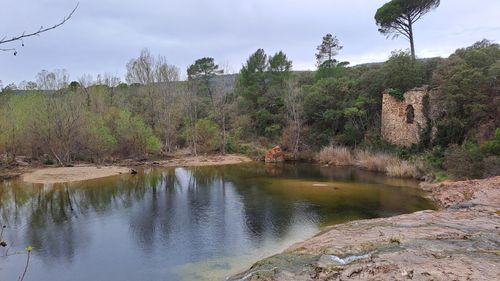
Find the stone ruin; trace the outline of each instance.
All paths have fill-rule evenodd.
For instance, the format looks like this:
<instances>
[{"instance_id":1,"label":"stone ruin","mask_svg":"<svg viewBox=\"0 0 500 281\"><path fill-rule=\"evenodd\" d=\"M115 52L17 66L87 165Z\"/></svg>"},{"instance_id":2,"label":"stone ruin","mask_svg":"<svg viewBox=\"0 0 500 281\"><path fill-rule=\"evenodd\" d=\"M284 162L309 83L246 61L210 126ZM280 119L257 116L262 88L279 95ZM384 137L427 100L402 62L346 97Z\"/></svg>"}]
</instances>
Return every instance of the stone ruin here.
<instances>
[{"instance_id":1,"label":"stone ruin","mask_svg":"<svg viewBox=\"0 0 500 281\"><path fill-rule=\"evenodd\" d=\"M409 147L420 142L422 131L426 129L428 124L425 109L425 100L429 93L427 86L426 87L411 90L405 93L403 101L399 101L387 91L383 93L381 123L381 133L383 138L389 142L398 146Z\"/></svg>"}]
</instances>

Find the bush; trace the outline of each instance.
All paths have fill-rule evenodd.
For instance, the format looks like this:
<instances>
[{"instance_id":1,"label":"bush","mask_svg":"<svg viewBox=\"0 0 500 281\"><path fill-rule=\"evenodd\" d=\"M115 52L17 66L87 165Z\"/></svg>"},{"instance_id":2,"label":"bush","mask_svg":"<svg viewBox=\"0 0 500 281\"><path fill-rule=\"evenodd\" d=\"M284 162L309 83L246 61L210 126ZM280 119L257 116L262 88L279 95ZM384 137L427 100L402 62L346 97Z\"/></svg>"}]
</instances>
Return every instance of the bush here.
<instances>
[{"instance_id":1,"label":"bush","mask_svg":"<svg viewBox=\"0 0 500 281\"><path fill-rule=\"evenodd\" d=\"M43 163L45 165L54 165L55 163L52 159L48 158L44 160Z\"/></svg>"},{"instance_id":2,"label":"bush","mask_svg":"<svg viewBox=\"0 0 500 281\"><path fill-rule=\"evenodd\" d=\"M109 156L116 148L117 142L115 138L112 134L108 127L104 124L104 120L94 117L88 116L89 124L85 131L84 136L86 145L92 156L96 158L95 160L100 161L107 156Z\"/></svg>"},{"instance_id":3,"label":"bush","mask_svg":"<svg viewBox=\"0 0 500 281\"><path fill-rule=\"evenodd\" d=\"M130 154L136 156L144 156L149 153L154 154L159 152L161 146L160 141L154 134L152 128L151 129L139 115L133 116L132 113L126 110L114 109L109 111L105 119L107 120L108 126L111 130L117 141L119 150L122 154Z\"/></svg>"},{"instance_id":4,"label":"bush","mask_svg":"<svg viewBox=\"0 0 500 281\"><path fill-rule=\"evenodd\" d=\"M414 60L408 51L394 51L389 59L382 67L382 72L384 76L384 83L387 89L388 88L398 89L394 91L396 99L401 98L402 93L427 83L429 79L425 67L425 62Z\"/></svg>"},{"instance_id":5,"label":"bush","mask_svg":"<svg viewBox=\"0 0 500 281\"><path fill-rule=\"evenodd\" d=\"M436 115L437 133L436 140L438 144L445 146L449 144L462 144L465 139L475 139L477 133L478 125L493 116L497 124L499 120L497 112L498 105L497 101L498 91L498 62L500 58L500 46L484 40L464 49L459 49L446 60L441 62L433 74L433 84L440 87L433 100L441 108Z\"/></svg>"},{"instance_id":6,"label":"bush","mask_svg":"<svg viewBox=\"0 0 500 281\"><path fill-rule=\"evenodd\" d=\"M161 144L159 139L156 136L152 135L151 135L147 138L146 143L146 151L149 153L157 153L159 152L161 148Z\"/></svg>"},{"instance_id":7,"label":"bush","mask_svg":"<svg viewBox=\"0 0 500 281\"><path fill-rule=\"evenodd\" d=\"M490 156L484 159L484 168L485 166L484 177L486 177L496 176L500 175L500 157L498 156Z\"/></svg>"},{"instance_id":8,"label":"bush","mask_svg":"<svg viewBox=\"0 0 500 281\"><path fill-rule=\"evenodd\" d=\"M427 163L431 169L436 170L443 170L444 168L444 164L446 149L440 146L436 146L431 150L427 152L424 156Z\"/></svg>"},{"instance_id":9,"label":"bush","mask_svg":"<svg viewBox=\"0 0 500 281\"><path fill-rule=\"evenodd\" d=\"M388 93L398 101L401 102L404 100L404 92L403 92L399 89L389 88L387 91Z\"/></svg>"},{"instance_id":10,"label":"bush","mask_svg":"<svg viewBox=\"0 0 500 281\"><path fill-rule=\"evenodd\" d=\"M205 153L206 152L211 152L219 149L221 144L220 129L218 125L213 121L209 119L201 119L196 122L197 134L197 141L199 152Z\"/></svg>"},{"instance_id":11,"label":"bush","mask_svg":"<svg viewBox=\"0 0 500 281\"><path fill-rule=\"evenodd\" d=\"M231 153L237 151L237 145L232 135L228 134L227 133L225 140L225 147L226 153Z\"/></svg>"},{"instance_id":12,"label":"bush","mask_svg":"<svg viewBox=\"0 0 500 281\"><path fill-rule=\"evenodd\" d=\"M483 155L479 149L476 145L466 144L467 145L459 146L455 145L451 146L445 156L444 165L445 169L456 179L464 179L479 178L483 177L484 173L484 168Z\"/></svg>"},{"instance_id":13,"label":"bush","mask_svg":"<svg viewBox=\"0 0 500 281\"><path fill-rule=\"evenodd\" d=\"M481 146L481 150L485 153L489 155L500 155L500 128L497 128L495 132L495 134L494 138L486 142Z\"/></svg>"}]
</instances>

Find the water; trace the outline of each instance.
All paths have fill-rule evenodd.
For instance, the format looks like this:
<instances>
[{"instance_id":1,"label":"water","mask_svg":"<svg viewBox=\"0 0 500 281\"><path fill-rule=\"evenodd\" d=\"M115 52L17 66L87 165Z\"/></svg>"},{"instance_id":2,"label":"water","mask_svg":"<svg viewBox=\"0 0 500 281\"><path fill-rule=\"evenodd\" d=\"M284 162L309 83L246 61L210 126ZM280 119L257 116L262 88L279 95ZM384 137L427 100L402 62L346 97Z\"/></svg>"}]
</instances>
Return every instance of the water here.
<instances>
[{"instance_id":1,"label":"water","mask_svg":"<svg viewBox=\"0 0 500 281\"><path fill-rule=\"evenodd\" d=\"M10 181L0 184L0 221L7 226L3 237L11 246L8 255L31 244L34 250L25 280L47 281L64 280L224 280L226 276L242 271L261 258L280 252L292 244L312 236L328 225L359 219L391 216L434 207L416 188L414 181L391 179L381 175L351 168L332 168L304 164L275 166L253 163L232 166L160 169L146 169L137 175L125 175L90 181L52 186ZM26 254L4 256L5 251L0 248L0 280L16 280L24 268Z\"/></svg>"}]
</instances>

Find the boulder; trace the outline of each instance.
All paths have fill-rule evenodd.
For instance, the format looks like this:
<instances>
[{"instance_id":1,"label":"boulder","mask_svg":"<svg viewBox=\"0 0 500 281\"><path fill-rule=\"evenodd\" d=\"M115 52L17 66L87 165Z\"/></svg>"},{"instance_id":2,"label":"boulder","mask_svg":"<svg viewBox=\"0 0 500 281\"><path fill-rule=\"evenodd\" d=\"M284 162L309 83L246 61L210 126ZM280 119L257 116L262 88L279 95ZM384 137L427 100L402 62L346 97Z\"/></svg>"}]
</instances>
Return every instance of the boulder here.
<instances>
[{"instance_id":1,"label":"boulder","mask_svg":"<svg viewBox=\"0 0 500 281\"><path fill-rule=\"evenodd\" d=\"M265 158L265 162L268 163L273 163L284 162L285 158L285 155L280 146L276 146L270 150L266 152Z\"/></svg>"}]
</instances>

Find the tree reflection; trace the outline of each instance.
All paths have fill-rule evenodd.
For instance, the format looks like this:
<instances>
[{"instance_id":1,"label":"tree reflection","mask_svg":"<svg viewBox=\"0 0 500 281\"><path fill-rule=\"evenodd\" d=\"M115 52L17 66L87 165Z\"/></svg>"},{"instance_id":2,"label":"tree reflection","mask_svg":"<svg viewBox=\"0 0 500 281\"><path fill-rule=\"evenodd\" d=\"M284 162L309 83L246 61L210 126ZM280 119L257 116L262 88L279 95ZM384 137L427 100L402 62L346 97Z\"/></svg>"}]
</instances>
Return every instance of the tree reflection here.
<instances>
[{"instance_id":1,"label":"tree reflection","mask_svg":"<svg viewBox=\"0 0 500 281\"><path fill-rule=\"evenodd\" d=\"M285 165L269 167L261 164L235 165L234 166L160 169L145 169L138 174L63 185L32 185L13 180L0 185L0 213L2 221L10 227L10 240L20 247L32 244L38 256L46 257L45 262L72 261L79 252L91 251L89 247L103 232L95 228L95 222L106 222L108 216L118 219L116 223L129 231L125 233L111 233L128 246L141 251L146 256L159 256L168 264L176 264L189 261L198 261L217 256L241 255L250 249L256 249L284 239L294 231L292 227L322 223L335 223L357 218L366 218L396 214L429 207L428 202L420 197L414 190L392 187L382 184L386 178L366 174L357 170L340 170L308 165ZM318 181L328 183L328 187L314 186Z\"/></svg>"}]
</instances>

